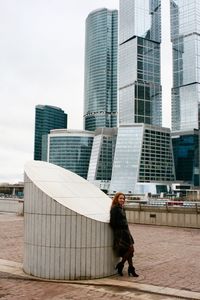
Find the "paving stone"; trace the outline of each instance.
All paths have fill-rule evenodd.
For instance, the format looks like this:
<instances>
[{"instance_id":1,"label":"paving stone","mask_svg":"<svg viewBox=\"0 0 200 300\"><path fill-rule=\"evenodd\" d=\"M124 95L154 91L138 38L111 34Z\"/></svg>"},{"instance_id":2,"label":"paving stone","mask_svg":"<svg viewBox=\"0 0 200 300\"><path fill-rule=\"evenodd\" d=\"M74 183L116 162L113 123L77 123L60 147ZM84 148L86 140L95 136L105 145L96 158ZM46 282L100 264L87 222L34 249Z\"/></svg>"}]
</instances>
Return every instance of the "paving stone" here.
<instances>
[{"instance_id":1,"label":"paving stone","mask_svg":"<svg viewBox=\"0 0 200 300\"><path fill-rule=\"evenodd\" d=\"M199 229L180 228L148 225L141 225L131 224L130 228L135 240L135 253L134 262L137 272L141 275L138 278L128 277L126 264L123 277L114 277L115 282L120 283L124 281L128 284L134 283L150 285L166 288L172 288L180 290L180 295L183 300L183 291L187 300L191 292L196 292L196 299L200 299L200 233ZM121 287L104 287L85 285L76 285L63 283L41 282L20 279L0 271L0 299L3 300L24 300L51 299L55 300L76 299L111 299L115 300L119 299L149 300L155 300L160 299L165 300L179 298L156 294L152 294L136 290L132 290ZM8 260L21 263L23 260L23 217L17 217L13 215L0 214L0 259Z\"/></svg>"}]
</instances>

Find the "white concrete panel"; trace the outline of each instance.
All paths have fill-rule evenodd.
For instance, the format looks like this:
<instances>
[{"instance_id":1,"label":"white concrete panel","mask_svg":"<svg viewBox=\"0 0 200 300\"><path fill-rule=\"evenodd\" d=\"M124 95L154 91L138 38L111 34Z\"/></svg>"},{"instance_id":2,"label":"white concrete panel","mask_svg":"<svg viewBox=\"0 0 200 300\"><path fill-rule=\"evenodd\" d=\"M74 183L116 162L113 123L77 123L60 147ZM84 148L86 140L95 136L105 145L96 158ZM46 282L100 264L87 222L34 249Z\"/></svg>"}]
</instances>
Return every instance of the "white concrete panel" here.
<instances>
[{"instance_id":1,"label":"white concrete panel","mask_svg":"<svg viewBox=\"0 0 200 300\"><path fill-rule=\"evenodd\" d=\"M63 264L64 262L65 277L65 279L70 279L70 267L71 263L70 252L71 252L70 248L66 248L65 251L65 258Z\"/></svg>"},{"instance_id":2,"label":"white concrete panel","mask_svg":"<svg viewBox=\"0 0 200 300\"><path fill-rule=\"evenodd\" d=\"M56 280L55 275L55 249L56 248L52 247L50 249L50 268L49 277L50 279L54 279L55 278Z\"/></svg>"},{"instance_id":3,"label":"white concrete panel","mask_svg":"<svg viewBox=\"0 0 200 300\"><path fill-rule=\"evenodd\" d=\"M91 275L91 267L92 263L91 256L92 248L88 247L86 249L86 279L88 274L89 279Z\"/></svg>"},{"instance_id":4,"label":"white concrete panel","mask_svg":"<svg viewBox=\"0 0 200 300\"><path fill-rule=\"evenodd\" d=\"M45 268L44 272L45 274L44 278L45 278L49 279L50 277L50 249L52 248L48 247L45 247Z\"/></svg>"},{"instance_id":5,"label":"white concrete panel","mask_svg":"<svg viewBox=\"0 0 200 300\"><path fill-rule=\"evenodd\" d=\"M76 220L76 216L71 216L71 224L70 239L70 247L75 248L76 244L76 227L77 223Z\"/></svg>"},{"instance_id":6,"label":"white concrete panel","mask_svg":"<svg viewBox=\"0 0 200 300\"><path fill-rule=\"evenodd\" d=\"M69 275L71 280L77 279L76 278L76 252L75 248L71 248L70 251L69 259L70 261L70 271Z\"/></svg>"},{"instance_id":7,"label":"white concrete panel","mask_svg":"<svg viewBox=\"0 0 200 300\"><path fill-rule=\"evenodd\" d=\"M60 271L59 275L59 279L65 279L65 262L64 264L65 260L65 248L60 248L60 252L59 254L60 258L59 263L59 273Z\"/></svg>"},{"instance_id":8,"label":"white concrete panel","mask_svg":"<svg viewBox=\"0 0 200 300\"><path fill-rule=\"evenodd\" d=\"M46 195L46 200L47 198L46 203L46 214L49 215L51 214L51 198L50 197Z\"/></svg>"},{"instance_id":9,"label":"white concrete panel","mask_svg":"<svg viewBox=\"0 0 200 300\"><path fill-rule=\"evenodd\" d=\"M86 243L87 229L87 220L86 218L82 216L81 219L81 247L84 248L86 247Z\"/></svg>"},{"instance_id":10,"label":"white concrete panel","mask_svg":"<svg viewBox=\"0 0 200 300\"><path fill-rule=\"evenodd\" d=\"M86 276L86 262L87 264L86 255L86 248L81 248L81 264L80 268L81 268L80 270L81 278L85 278Z\"/></svg>"},{"instance_id":11,"label":"white concrete panel","mask_svg":"<svg viewBox=\"0 0 200 300\"><path fill-rule=\"evenodd\" d=\"M75 263L75 273L76 279L80 279L81 277L81 252L80 248L76 248L76 252Z\"/></svg>"},{"instance_id":12,"label":"white concrete panel","mask_svg":"<svg viewBox=\"0 0 200 300\"><path fill-rule=\"evenodd\" d=\"M60 277L60 249L62 248L56 247L55 248L55 255L54 259L56 260L54 260L55 272L54 277L55 279L59 279Z\"/></svg>"},{"instance_id":13,"label":"white concrete panel","mask_svg":"<svg viewBox=\"0 0 200 300\"><path fill-rule=\"evenodd\" d=\"M55 225L56 223L55 238L55 246L57 247L61 247L60 242L61 236L60 238L61 232L61 219L60 215L56 215L55 220L56 220Z\"/></svg>"},{"instance_id":14,"label":"white concrete panel","mask_svg":"<svg viewBox=\"0 0 200 300\"><path fill-rule=\"evenodd\" d=\"M70 248L71 244L71 216L67 216L66 219L66 228L65 226L66 234L66 248Z\"/></svg>"},{"instance_id":15,"label":"white concrete panel","mask_svg":"<svg viewBox=\"0 0 200 300\"><path fill-rule=\"evenodd\" d=\"M77 216L76 219L76 248L80 248L81 246L81 230L82 226L81 222L82 218L81 216Z\"/></svg>"},{"instance_id":16,"label":"white concrete panel","mask_svg":"<svg viewBox=\"0 0 200 300\"><path fill-rule=\"evenodd\" d=\"M96 247L96 237L97 239L96 234L96 226L97 226L96 222L92 220L91 225L91 235L90 246L95 247Z\"/></svg>"},{"instance_id":17,"label":"white concrete panel","mask_svg":"<svg viewBox=\"0 0 200 300\"><path fill-rule=\"evenodd\" d=\"M100 222L96 222L96 241L95 246L97 247L101 247L101 228L100 224L101 226Z\"/></svg>"},{"instance_id":18,"label":"white concrete panel","mask_svg":"<svg viewBox=\"0 0 200 300\"><path fill-rule=\"evenodd\" d=\"M43 247L39 246L37 248L37 276L40 277L41 277L41 271L42 257L42 248Z\"/></svg>"},{"instance_id":19,"label":"white concrete panel","mask_svg":"<svg viewBox=\"0 0 200 300\"><path fill-rule=\"evenodd\" d=\"M50 237L51 235L50 241L51 247L55 247L56 242L55 238L56 226L56 217L55 215L51 215L50 228Z\"/></svg>"},{"instance_id":20,"label":"white concrete panel","mask_svg":"<svg viewBox=\"0 0 200 300\"><path fill-rule=\"evenodd\" d=\"M56 201L53 199L51 199L51 208L50 213L51 215L55 215L56 213Z\"/></svg>"},{"instance_id":21,"label":"white concrete panel","mask_svg":"<svg viewBox=\"0 0 200 300\"><path fill-rule=\"evenodd\" d=\"M96 276L96 262L95 264L96 260L96 248L91 248L91 258L90 256L91 262L91 278L95 278Z\"/></svg>"},{"instance_id":22,"label":"white concrete panel","mask_svg":"<svg viewBox=\"0 0 200 300\"><path fill-rule=\"evenodd\" d=\"M95 277L97 277L101 275L100 268L101 263L100 260L100 249L101 248L97 247L95 249Z\"/></svg>"},{"instance_id":23,"label":"white concrete panel","mask_svg":"<svg viewBox=\"0 0 200 300\"><path fill-rule=\"evenodd\" d=\"M41 216L41 244L42 246L46 246L46 242L47 230L47 217L49 216L45 215L41 215L40 218Z\"/></svg>"},{"instance_id":24,"label":"white concrete panel","mask_svg":"<svg viewBox=\"0 0 200 300\"><path fill-rule=\"evenodd\" d=\"M46 225L46 230L45 241L45 245L46 247L50 247L51 245L51 234L50 230L51 226L51 217L52 216L48 215L46 217L47 220Z\"/></svg>"},{"instance_id":25,"label":"white concrete panel","mask_svg":"<svg viewBox=\"0 0 200 300\"><path fill-rule=\"evenodd\" d=\"M41 278L45 278L46 276L46 256L47 254L46 247L42 246L44 247L41 247L41 264L40 266L41 270L40 274Z\"/></svg>"},{"instance_id":26,"label":"white concrete panel","mask_svg":"<svg viewBox=\"0 0 200 300\"><path fill-rule=\"evenodd\" d=\"M60 218L60 225L61 223L60 230L60 247L64 248L66 244L66 220L67 218L65 216L61 215Z\"/></svg>"}]
</instances>

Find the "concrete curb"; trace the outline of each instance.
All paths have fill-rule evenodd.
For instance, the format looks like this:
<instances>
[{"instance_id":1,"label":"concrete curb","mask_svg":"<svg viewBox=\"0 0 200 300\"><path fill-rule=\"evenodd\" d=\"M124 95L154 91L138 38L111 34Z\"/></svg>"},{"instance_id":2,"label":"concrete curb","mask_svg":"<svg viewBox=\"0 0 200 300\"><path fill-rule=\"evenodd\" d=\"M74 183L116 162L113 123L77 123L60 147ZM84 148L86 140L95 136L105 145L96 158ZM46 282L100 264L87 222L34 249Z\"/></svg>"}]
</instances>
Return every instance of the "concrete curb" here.
<instances>
[{"instance_id":1,"label":"concrete curb","mask_svg":"<svg viewBox=\"0 0 200 300\"><path fill-rule=\"evenodd\" d=\"M193 300L200 299L200 293L189 291L170 288L138 283L131 281L120 281L117 276L107 277L102 279L88 280L49 280L41 278L28 275L23 272L22 265L21 263L0 259L0 272L11 274L19 279L26 280L40 281L44 282L76 284L81 285L102 286L123 288L130 292L132 290L146 293L163 295L168 296L181 298L186 299L195 299Z\"/></svg>"}]
</instances>

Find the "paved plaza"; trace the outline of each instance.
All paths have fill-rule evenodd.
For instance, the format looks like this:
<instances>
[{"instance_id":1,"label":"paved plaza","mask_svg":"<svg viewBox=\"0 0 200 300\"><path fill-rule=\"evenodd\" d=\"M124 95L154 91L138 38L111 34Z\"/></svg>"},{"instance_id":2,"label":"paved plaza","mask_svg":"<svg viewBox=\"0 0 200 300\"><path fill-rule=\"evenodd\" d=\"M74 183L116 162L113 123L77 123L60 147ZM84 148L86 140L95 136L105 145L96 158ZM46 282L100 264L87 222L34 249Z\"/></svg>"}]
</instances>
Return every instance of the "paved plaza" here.
<instances>
[{"instance_id":1,"label":"paved plaza","mask_svg":"<svg viewBox=\"0 0 200 300\"><path fill-rule=\"evenodd\" d=\"M66 299L126 299L153 299L157 300L161 299L165 300L170 299L200 299L200 229L195 229L144 225L129 225L135 240L135 266L137 271L140 275L139 278L128 277L126 265L123 277L115 276L107 278L88 281L64 282L56 282L41 280L28 276L21 271L21 264L23 260L23 218L12 214L0 214L0 299L28 300L45 299L63 300Z\"/></svg>"}]
</instances>

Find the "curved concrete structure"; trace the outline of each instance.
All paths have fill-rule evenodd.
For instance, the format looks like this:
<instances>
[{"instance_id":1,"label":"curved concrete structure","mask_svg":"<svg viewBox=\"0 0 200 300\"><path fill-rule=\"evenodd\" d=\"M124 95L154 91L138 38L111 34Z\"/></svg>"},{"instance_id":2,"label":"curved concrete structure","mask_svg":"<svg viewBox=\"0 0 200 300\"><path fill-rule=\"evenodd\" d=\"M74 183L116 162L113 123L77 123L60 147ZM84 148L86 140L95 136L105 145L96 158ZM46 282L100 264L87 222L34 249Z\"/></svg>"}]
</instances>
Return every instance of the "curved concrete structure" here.
<instances>
[{"instance_id":1,"label":"curved concrete structure","mask_svg":"<svg viewBox=\"0 0 200 300\"><path fill-rule=\"evenodd\" d=\"M32 161L25 164L24 211L25 228L24 249L24 255L23 268L26 273L36 276L48 279L67 279L67 280L100 278L111 275L115 273L114 268L116 262L116 258L113 253L112 248L113 239L111 230L109 226L109 215L111 199L96 187L76 174L55 165L39 161Z\"/></svg>"}]
</instances>

